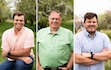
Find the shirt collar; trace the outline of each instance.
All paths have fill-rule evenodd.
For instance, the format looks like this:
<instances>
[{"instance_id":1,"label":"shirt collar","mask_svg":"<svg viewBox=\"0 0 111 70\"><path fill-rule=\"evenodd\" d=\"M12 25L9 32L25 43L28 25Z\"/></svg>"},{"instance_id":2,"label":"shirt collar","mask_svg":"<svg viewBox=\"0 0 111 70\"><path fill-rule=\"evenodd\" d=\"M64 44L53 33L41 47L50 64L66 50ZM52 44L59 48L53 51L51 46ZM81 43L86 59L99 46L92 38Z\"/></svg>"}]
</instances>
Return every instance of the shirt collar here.
<instances>
[{"instance_id":1,"label":"shirt collar","mask_svg":"<svg viewBox=\"0 0 111 70\"><path fill-rule=\"evenodd\" d=\"M18 34L22 33L25 27L23 25L22 29L18 32ZM14 30L14 26L13 28L13 32L16 36L17 35Z\"/></svg>"},{"instance_id":2,"label":"shirt collar","mask_svg":"<svg viewBox=\"0 0 111 70\"><path fill-rule=\"evenodd\" d=\"M90 35L85 28L84 32L86 36L90 37ZM97 30L94 35L94 38L97 34Z\"/></svg>"},{"instance_id":3,"label":"shirt collar","mask_svg":"<svg viewBox=\"0 0 111 70\"><path fill-rule=\"evenodd\" d=\"M59 27L56 33L56 35L59 35L61 31L61 27ZM53 34L52 33L50 29L50 27L48 27L47 33L49 34Z\"/></svg>"}]
</instances>

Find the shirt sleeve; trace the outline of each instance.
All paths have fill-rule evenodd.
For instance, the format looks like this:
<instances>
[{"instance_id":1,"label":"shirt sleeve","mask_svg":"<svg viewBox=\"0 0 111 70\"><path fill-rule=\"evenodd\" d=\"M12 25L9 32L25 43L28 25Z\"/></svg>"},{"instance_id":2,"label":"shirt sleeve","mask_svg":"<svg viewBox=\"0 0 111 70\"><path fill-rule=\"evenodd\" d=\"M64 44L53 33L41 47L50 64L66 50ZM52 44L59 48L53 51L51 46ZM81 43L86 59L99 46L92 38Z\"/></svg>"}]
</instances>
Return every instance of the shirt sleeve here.
<instances>
[{"instance_id":1,"label":"shirt sleeve","mask_svg":"<svg viewBox=\"0 0 111 70\"><path fill-rule=\"evenodd\" d=\"M74 45L74 37L72 32L70 31L69 35L70 39L69 37L70 41L70 47L71 51L73 51Z\"/></svg>"},{"instance_id":2,"label":"shirt sleeve","mask_svg":"<svg viewBox=\"0 0 111 70\"><path fill-rule=\"evenodd\" d=\"M8 32L4 32L2 36L2 45L1 46L2 50L9 51L10 49L8 42L7 33Z\"/></svg>"},{"instance_id":3,"label":"shirt sleeve","mask_svg":"<svg viewBox=\"0 0 111 70\"><path fill-rule=\"evenodd\" d=\"M79 37L75 35L74 38L74 44L75 48L74 46L74 52L77 53L81 54L81 46Z\"/></svg>"},{"instance_id":4,"label":"shirt sleeve","mask_svg":"<svg viewBox=\"0 0 111 70\"><path fill-rule=\"evenodd\" d=\"M24 48L29 48L34 47L34 34L32 30L29 30L27 34L26 40L25 41Z\"/></svg>"},{"instance_id":5,"label":"shirt sleeve","mask_svg":"<svg viewBox=\"0 0 111 70\"><path fill-rule=\"evenodd\" d=\"M109 37L105 34L104 35L104 40L103 41L104 45L102 45L106 48L111 49L111 45Z\"/></svg>"}]
</instances>

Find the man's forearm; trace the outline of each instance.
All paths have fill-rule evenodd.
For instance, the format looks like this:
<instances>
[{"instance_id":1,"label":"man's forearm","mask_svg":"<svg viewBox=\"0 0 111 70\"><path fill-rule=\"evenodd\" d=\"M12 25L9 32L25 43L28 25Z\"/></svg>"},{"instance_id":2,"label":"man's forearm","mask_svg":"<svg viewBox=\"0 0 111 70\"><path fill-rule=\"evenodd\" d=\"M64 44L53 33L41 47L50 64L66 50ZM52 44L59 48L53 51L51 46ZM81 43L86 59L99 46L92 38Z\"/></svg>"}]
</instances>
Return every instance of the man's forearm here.
<instances>
[{"instance_id":1,"label":"man's forearm","mask_svg":"<svg viewBox=\"0 0 111 70\"><path fill-rule=\"evenodd\" d=\"M111 50L107 50L109 51L98 52L100 53L94 53L93 58L94 59L100 61L104 61L110 59L111 59ZM86 52L82 53L82 56L84 56L88 58L91 58L91 54L89 53L84 53Z\"/></svg>"},{"instance_id":2,"label":"man's forearm","mask_svg":"<svg viewBox=\"0 0 111 70\"><path fill-rule=\"evenodd\" d=\"M38 66L41 66L39 59L39 58L38 56L37 61Z\"/></svg>"},{"instance_id":3,"label":"man's forearm","mask_svg":"<svg viewBox=\"0 0 111 70\"><path fill-rule=\"evenodd\" d=\"M10 59L14 59L14 60L20 59L24 57L18 57L18 56L9 56L8 58L10 58ZM25 56L24 56L25 57Z\"/></svg>"},{"instance_id":4,"label":"man's forearm","mask_svg":"<svg viewBox=\"0 0 111 70\"><path fill-rule=\"evenodd\" d=\"M10 56L9 58L13 59L14 60L21 60L27 64L33 63L31 62L33 61L31 57L16 57Z\"/></svg>"},{"instance_id":5,"label":"man's forearm","mask_svg":"<svg viewBox=\"0 0 111 70\"><path fill-rule=\"evenodd\" d=\"M10 55L12 56L19 57L23 57L27 56L25 57L30 56L30 54L31 48L28 48L19 50L10 51Z\"/></svg>"},{"instance_id":6,"label":"man's forearm","mask_svg":"<svg viewBox=\"0 0 111 70\"><path fill-rule=\"evenodd\" d=\"M67 68L70 69L72 68L73 64L73 53L72 53L69 61L67 65Z\"/></svg>"},{"instance_id":7,"label":"man's forearm","mask_svg":"<svg viewBox=\"0 0 111 70\"><path fill-rule=\"evenodd\" d=\"M37 69L40 70L44 70L44 69L41 65L39 59L39 57L37 57Z\"/></svg>"},{"instance_id":8,"label":"man's forearm","mask_svg":"<svg viewBox=\"0 0 111 70\"><path fill-rule=\"evenodd\" d=\"M95 60L85 57L80 54L75 54L75 63L85 65L91 65L99 63L100 61Z\"/></svg>"},{"instance_id":9,"label":"man's forearm","mask_svg":"<svg viewBox=\"0 0 111 70\"><path fill-rule=\"evenodd\" d=\"M106 51L99 53L95 53L93 57L95 60L104 61L110 59L111 59L111 50L107 51Z\"/></svg>"}]
</instances>

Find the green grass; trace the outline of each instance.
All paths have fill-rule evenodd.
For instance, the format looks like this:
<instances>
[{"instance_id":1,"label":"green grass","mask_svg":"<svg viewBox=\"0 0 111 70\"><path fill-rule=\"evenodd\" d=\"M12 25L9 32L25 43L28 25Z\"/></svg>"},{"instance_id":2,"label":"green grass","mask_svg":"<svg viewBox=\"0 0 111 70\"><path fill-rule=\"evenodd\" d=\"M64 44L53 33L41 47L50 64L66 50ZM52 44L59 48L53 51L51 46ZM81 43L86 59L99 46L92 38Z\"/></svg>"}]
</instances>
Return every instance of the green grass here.
<instances>
[{"instance_id":1,"label":"green grass","mask_svg":"<svg viewBox=\"0 0 111 70\"><path fill-rule=\"evenodd\" d=\"M13 27L13 23L11 22L0 22L0 47L1 45L1 41L3 32L8 29L12 27ZM34 37L35 45L35 46L33 50L34 50L34 54L36 54L36 35L35 26L37 25L30 26L28 23L24 26L26 26L34 31L35 39ZM34 62L33 69L31 70L36 70L36 61L35 59ZM4 57L3 59L1 55L0 58L0 63L2 63L5 59ZM0 50L0 56L1 54L1 48ZM34 58L36 59L36 57Z\"/></svg>"}]
</instances>

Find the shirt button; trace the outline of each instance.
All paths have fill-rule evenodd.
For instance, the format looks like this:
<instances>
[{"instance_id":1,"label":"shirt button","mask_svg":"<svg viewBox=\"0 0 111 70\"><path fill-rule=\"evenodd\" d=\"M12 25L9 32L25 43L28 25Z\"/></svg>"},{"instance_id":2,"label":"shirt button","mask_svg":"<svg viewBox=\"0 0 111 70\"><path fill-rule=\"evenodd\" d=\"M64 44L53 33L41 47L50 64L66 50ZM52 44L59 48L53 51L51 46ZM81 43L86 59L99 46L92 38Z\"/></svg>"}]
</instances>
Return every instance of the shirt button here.
<instances>
[{"instance_id":1,"label":"shirt button","mask_svg":"<svg viewBox=\"0 0 111 70\"><path fill-rule=\"evenodd\" d=\"M51 52L53 51L51 50L50 50Z\"/></svg>"}]
</instances>

